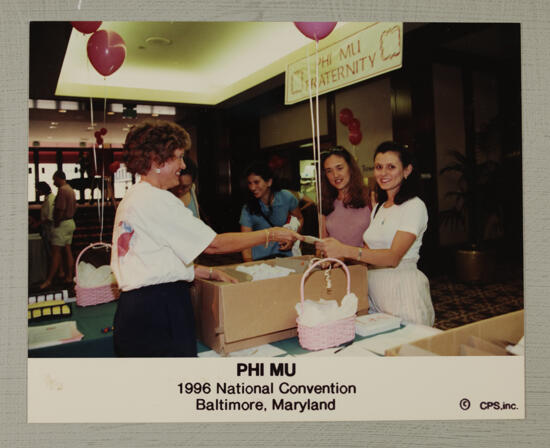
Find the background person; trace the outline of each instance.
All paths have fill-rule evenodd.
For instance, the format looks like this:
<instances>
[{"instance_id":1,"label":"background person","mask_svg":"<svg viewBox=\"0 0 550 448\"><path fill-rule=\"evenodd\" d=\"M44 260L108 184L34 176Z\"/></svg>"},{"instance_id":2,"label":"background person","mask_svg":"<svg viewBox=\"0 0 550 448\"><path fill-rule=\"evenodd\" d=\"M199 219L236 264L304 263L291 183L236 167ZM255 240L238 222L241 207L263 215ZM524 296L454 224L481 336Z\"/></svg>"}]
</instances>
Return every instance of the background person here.
<instances>
[{"instance_id":1,"label":"background person","mask_svg":"<svg viewBox=\"0 0 550 448\"><path fill-rule=\"evenodd\" d=\"M191 158L186 155L184 157L185 170L184 168L180 173L179 180L179 185L169 190L182 201L187 208L189 208L195 217L201 218L199 208L198 200L196 194L196 188L195 183L198 171L197 166Z\"/></svg>"},{"instance_id":2,"label":"background person","mask_svg":"<svg viewBox=\"0 0 550 448\"><path fill-rule=\"evenodd\" d=\"M48 183L42 181L37 184L36 189L39 195L44 196L44 200L41 205L40 214L41 235L43 239L48 254L51 254L51 244L53 224L53 217L55 197Z\"/></svg>"},{"instance_id":3,"label":"background person","mask_svg":"<svg viewBox=\"0 0 550 448\"><path fill-rule=\"evenodd\" d=\"M51 240L52 254L51 264L46 280L40 285L40 289L45 289L50 287L55 276L59 272L64 272L65 276L65 283L70 283L73 281L74 265L74 260L71 247L73 235L76 226L73 218L76 211L76 199L75 192L67 182L64 171L56 171L53 175L53 180L54 184L58 189L54 203L52 236Z\"/></svg>"},{"instance_id":4,"label":"background person","mask_svg":"<svg viewBox=\"0 0 550 448\"><path fill-rule=\"evenodd\" d=\"M115 351L118 356L137 357L169 356L180 357L196 357L196 340L194 319L189 290L190 284L195 277L223 281L237 281L220 270L194 264L194 259L201 253L216 253L239 252L246 248L275 241L290 244L300 237L296 232L278 227L258 232L217 234L201 220L194 217L192 213L180 200L167 190L178 185L180 170L186 168L182 157L191 144L189 134L181 127L171 122L157 121L134 126L127 135L124 147L124 160L129 172L141 175L141 181L129 188L117 209L114 223L111 265L121 291L114 320L114 337Z\"/></svg>"},{"instance_id":5,"label":"background person","mask_svg":"<svg viewBox=\"0 0 550 448\"><path fill-rule=\"evenodd\" d=\"M427 227L428 217L426 206L418 196L420 187L418 173L413 164L412 157L407 148L392 142L384 142L375 150L374 167L374 174L377 184L377 197L380 201L374 209L371 223L364 235L365 247L357 247L344 244L333 238L327 238L316 244L317 248L330 257L343 257L370 264L376 268L368 270L369 311L386 313L401 317L406 322L432 326L434 322L434 311L431 299L428 278L416 268L423 235Z\"/></svg>"},{"instance_id":6,"label":"background person","mask_svg":"<svg viewBox=\"0 0 550 448\"><path fill-rule=\"evenodd\" d=\"M363 177L356 161L346 149L339 145L321 153L321 164L323 172L321 185L322 191L322 215L321 215L323 238L331 236L343 243L353 246L361 246L363 235L370 223L371 204L367 189L363 182Z\"/></svg>"},{"instance_id":7,"label":"background person","mask_svg":"<svg viewBox=\"0 0 550 448\"><path fill-rule=\"evenodd\" d=\"M294 230L299 232L303 224L303 219L298 200L290 191L280 189L274 176L267 164L255 162L245 172L248 189L248 200L242 209L240 218L241 232L248 232L266 229L277 226L284 226L293 215L299 221ZM267 245L258 245L242 251L243 260L248 261L272 258L278 256L285 257L292 256L291 245L274 242Z\"/></svg>"}]
</instances>

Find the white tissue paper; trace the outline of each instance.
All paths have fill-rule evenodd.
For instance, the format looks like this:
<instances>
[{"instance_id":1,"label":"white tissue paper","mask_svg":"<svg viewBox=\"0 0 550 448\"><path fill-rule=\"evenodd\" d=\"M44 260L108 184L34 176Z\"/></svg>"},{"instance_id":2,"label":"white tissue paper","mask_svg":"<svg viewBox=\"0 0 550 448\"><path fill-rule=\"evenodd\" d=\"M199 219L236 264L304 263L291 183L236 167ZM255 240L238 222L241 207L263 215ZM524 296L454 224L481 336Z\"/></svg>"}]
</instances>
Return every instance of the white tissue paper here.
<instances>
[{"instance_id":1,"label":"white tissue paper","mask_svg":"<svg viewBox=\"0 0 550 448\"><path fill-rule=\"evenodd\" d=\"M358 298L353 292L344 296L340 304L335 300L326 300L321 298L319 301L313 301L309 299L304 300L303 311L301 302L297 303L295 307L298 314L299 324L311 327L350 317L356 314L358 305Z\"/></svg>"},{"instance_id":2,"label":"white tissue paper","mask_svg":"<svg viewBox=\"0 0 550 448\"><path fill-rule=\"evenodd\" d=\"M290 222L286 224L282 227L292 230L297 231L300 225L299 221L295 216L291 216ZM300 247L300 241L298 240L293 244L292 249L292 255L295 256L301 256L302 254Z\"/></svg>"},{"instance_id":3,"label":"white tissue paper","mask_svg":"<svg viewBox=\"0 0 550 448\"><path fill-rule=\"evenodd\" d=\"M272 266L265 263L260 264L247 266L241 265L237 266L236 270L250 275L252 276L252 281L268 279L288 276L292 272L296 272L295 270L279 266Z\"/></svg>"},{"instance_id":4,"label":"white tissue paper","mask_svg":"<svg viewBox=\"0 0 550 448\"><path fill-rule=\"evenodd\" d=\"M103 265L97 268L89 263L81 261L78 265L78 284L80 287L89 288L97 287L117 283L111 269L110 265Z\"/></svg>"}]
</instances>

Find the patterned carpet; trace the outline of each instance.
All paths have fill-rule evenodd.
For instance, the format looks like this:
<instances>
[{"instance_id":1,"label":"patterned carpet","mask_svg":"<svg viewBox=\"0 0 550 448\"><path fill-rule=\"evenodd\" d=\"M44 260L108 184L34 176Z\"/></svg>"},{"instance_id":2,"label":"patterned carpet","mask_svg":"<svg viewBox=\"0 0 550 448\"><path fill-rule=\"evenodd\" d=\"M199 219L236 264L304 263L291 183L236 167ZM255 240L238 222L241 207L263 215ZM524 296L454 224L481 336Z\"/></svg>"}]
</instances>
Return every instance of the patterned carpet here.
<instances>
[{"instance_id":1,"label":"patterned carpet","mask_svg":"<svg viewBox=\"0 0 550 448\"><path fill-rule=\"evenodd\" d=\"M508 276L503 276L494 283L482 285L470 285L454 281L448 276L442 276L430 279L431 294L436 316L434 327L445 330L524 308L523 279L521 268L515 268Z\"/></svg>"}]
</instances>

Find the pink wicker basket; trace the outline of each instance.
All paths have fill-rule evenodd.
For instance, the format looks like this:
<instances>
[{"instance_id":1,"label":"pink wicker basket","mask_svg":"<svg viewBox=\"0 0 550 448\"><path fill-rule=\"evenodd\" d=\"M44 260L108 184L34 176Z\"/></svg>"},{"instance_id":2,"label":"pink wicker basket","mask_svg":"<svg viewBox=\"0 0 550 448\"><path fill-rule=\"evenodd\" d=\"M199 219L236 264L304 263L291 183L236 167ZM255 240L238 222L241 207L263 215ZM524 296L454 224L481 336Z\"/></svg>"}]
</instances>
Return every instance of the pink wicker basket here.
<instances>
[{"instance_id":1,"label":"pink wicker basket","mask_svg":"<svg viewBox=\"0 0 550 448\"><path fill-rule=\"evenodd\" d=\"M76 260L75 279L76 304L80 306L87 306L101 304L110 302L119 298L120 292L117 284L111 284L95 287L88 288L80 286L78 280L78 265L81 257L88 249L93 248L105 247L106 248L111 249L111 245L107 243L100 242L89 245L80 252Z\"/></svg>"},{"instance_id":2,"label":"pink wicker basket","mask_svg":"<svg viewBox=\"0 0 550 448\"><path fill-rule=\"evenodd\" d=\"M337 346L355 339L355 314L348 318L342 319L313 327L309 327L301 324L297 318L297 326L299 342L302 347L308 350L320 350ZM342 265L347 277L347 290L346 294L350 294L350 274L348 268L342 261L332 258L326 258L312 264L302 276L300 293L301 297L302 314L304 305L304 286L305 280L311 271L318 265L324 262L329 261L337 262Z\"/></svg>"}]
</instances>

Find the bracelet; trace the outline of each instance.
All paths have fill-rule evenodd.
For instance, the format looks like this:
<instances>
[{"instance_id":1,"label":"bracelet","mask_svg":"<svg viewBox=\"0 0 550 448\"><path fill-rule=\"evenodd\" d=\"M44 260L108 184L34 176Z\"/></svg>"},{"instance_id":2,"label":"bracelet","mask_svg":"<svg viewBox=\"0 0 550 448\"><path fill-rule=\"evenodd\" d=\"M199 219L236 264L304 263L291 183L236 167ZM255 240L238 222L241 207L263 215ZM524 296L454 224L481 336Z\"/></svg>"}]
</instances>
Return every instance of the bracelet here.
<instances>
[{"instance_id":1,"label":"bracelet","mask_svg":"<svg viewBox=\"0 0 550 448\"><path fill-rule=\"evenodd\" d=\"M213 268L211 267L209 267L209 274L208 279L211 280L212 278Z\"/></svg>"},{"instance_id":2,"label":"bracelet","mask_svg":"<svg viewBox=\"0 0 550 448\"><path fill-rule=\"evenodd\" d=\"M363 249L362 247L359 247L358 256L357 255L357 260L361 261Z\"/></svg>"},{"instance_id":3,"label":"bracelet","mask_svg":"<svg viewBox=\"0 0 550 448\"><path fill-rule=\"evenodd\" d=\"M265 248L268 248L269 244L269 242L270 230L266 229L265 228L266 235Z\"/></svg>"}]
</instances>

